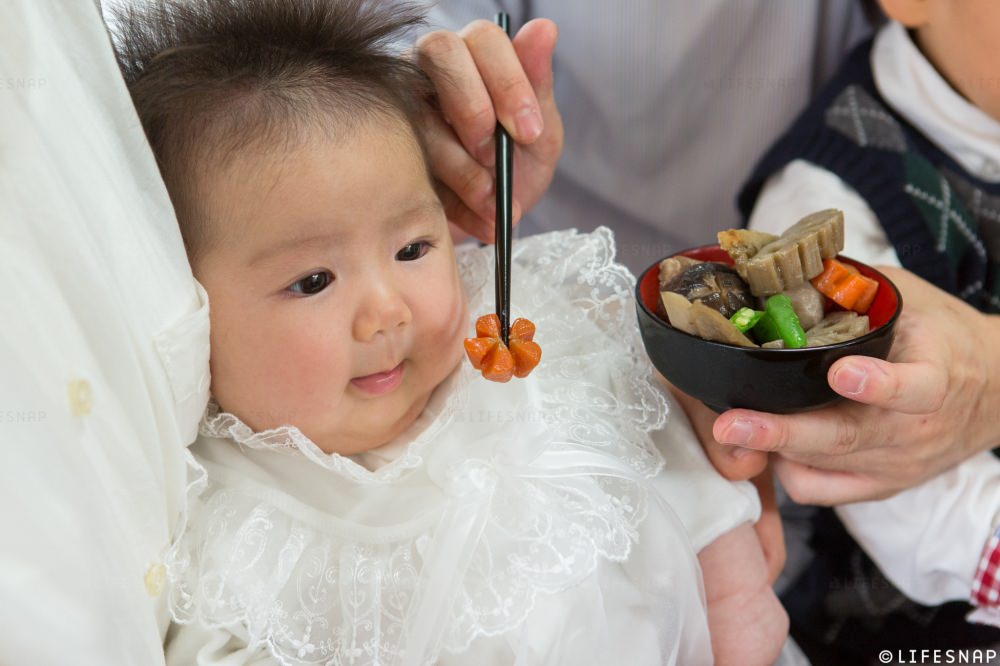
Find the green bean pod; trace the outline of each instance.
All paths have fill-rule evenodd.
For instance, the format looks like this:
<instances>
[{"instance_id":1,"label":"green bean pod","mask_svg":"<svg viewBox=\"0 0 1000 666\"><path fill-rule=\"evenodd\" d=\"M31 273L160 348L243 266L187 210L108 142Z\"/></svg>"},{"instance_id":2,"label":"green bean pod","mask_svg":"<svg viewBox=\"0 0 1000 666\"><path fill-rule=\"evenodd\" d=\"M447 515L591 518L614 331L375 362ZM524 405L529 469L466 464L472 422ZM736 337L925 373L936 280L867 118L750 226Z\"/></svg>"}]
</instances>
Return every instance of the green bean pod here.
<instances>
[{"instance_id":1,"label":"green bean pod","mask_svg":"<svg viewBox=\"0 0 1000 666\"><path fill-rule=\"evenodd\" d=\"M730 317L730 322L743 334L755 326L764 315L763 311L756 311L747 307L743 307Z\"/></svg>"},{"instance_id":2,"label":"green bean pod","mask_svg":"<svg viewBox=\"0 0 1000 666\"><path fill-rule=\"evenodd\" d=\"M794 310L790 299L785 294L776 294L768 298L765 305L765 314L757 323L753 330L754 335L762 342L767 342L779 338L783 340L786 349L793 349L805 347L807 343L806 335Z\"/></svg>"}]
</instances>

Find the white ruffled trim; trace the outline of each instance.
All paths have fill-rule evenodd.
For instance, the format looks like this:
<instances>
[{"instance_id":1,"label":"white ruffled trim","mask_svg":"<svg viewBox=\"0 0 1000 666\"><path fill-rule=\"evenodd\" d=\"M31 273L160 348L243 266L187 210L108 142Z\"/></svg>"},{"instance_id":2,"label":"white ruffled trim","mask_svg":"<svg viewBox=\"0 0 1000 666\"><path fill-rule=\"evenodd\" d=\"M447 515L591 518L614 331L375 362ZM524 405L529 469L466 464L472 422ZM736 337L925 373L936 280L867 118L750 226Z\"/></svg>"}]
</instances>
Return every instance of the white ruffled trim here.
<instances>
[{"instance_id":1,"label":"white ruffled trim","mask_svg":"<svg viewBox=\"0 0 1000 666\"><path fill-rule=\"evenodd\" d=\"M390 526L360 526L304 503L282 490L266 487L234 470L210 464L208 488L194 500L191 523L170 560L171 610L178 623L197 622L209 627L246 626L252 648L266 645L282 664L355 664L430 663L443 651L462 653L477 637L503 634L525 622L539 593L555 594L593 575L600 559L620 563L628 558L651 499L645 482L665 464L649 433L665 426L668 402L651 380L653 372L641 349L632 297L633 276L615 262L611 231L602 227L587 236L570 230L533 237L514 244L512 302L536 322L544 358L517 394L551 420L522 428L480 427L476 440L455 449L441 433L467 422L467 393L493 390L465 362L449 381L458 382L400 458L373 472L344 456L326 454L292 426L256 433L232 415L212 411L201 426L204 437L223 437L249 449L302 456L341 477L330 483L391 486L401 491L431 488L442 497L428 509ZM492 308L492 248L460 249L458 258L473 317ZM398 504L386 503L386 516L400 513Z\"/></svg>"},{"instance_id":2,"label":"white ruffled trim","mask_svg":"<svg viewBox=\"0 0 1000 666\"><path fill-rule=\"evenodd\" d=\"M234 415L220 410L217 403L213 399L199 428L199 434L205 437L228 439L247 449L265 450L294 455L302 455L311 461L351 481L362 484L390 484L398 480L406 473L420 466L422 462L421 452L429 442L433 441L448 424L450 419L446 417L428 419L426 414L421 420L430 420L430 425L409 443L401 456L377 470L369 470L350 457L335 453L326 453L294 426L283 426L256 432ZM442 413L450 413L460 398L459 391L452 391Z\"/></svg>"}]
</instances>

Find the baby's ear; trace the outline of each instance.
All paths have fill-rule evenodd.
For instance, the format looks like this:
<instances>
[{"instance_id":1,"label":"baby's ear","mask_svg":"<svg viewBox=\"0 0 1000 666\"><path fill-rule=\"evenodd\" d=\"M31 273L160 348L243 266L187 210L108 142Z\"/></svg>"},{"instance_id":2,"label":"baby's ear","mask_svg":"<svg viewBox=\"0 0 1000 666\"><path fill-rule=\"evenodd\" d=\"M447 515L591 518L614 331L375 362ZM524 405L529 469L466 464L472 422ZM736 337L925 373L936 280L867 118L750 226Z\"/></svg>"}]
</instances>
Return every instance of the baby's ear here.
<instances>
[{"instance_id":1,"label":"baby's ear","mask_svg":"<svg viewBox=\"0 0 1000 666\"><path fill-rule=\"evenodd\" d=\"M887 16L908 28L920 28L928 22L930 0L879 0L882 9Z\"/></svg>"}]
</instances>

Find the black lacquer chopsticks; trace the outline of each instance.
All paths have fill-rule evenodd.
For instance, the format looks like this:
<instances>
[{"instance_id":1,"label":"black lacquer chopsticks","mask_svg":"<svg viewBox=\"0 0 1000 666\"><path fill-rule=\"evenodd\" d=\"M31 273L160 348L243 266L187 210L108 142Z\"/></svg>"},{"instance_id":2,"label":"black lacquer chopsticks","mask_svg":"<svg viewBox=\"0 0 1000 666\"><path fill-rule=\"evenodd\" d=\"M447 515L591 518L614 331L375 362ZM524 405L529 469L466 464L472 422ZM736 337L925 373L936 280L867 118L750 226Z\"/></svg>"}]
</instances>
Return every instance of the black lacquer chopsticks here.
<instances>
[{"instance_id":1,"label":"black lacquer chopsticks","mask_svg":"<svg viewBox=\"0 0 1000 666\"><path fill-rule=\"evenodd\" d=\"M512 211L513 148L511 137L498 120L495 131L495 169L496 213L495 217L496 269L496 310L500 325L501 340L509 346L511 263ZM495 21L510 38L509 15L500 11L495 17Z\"/></svg>"}]
</instances>

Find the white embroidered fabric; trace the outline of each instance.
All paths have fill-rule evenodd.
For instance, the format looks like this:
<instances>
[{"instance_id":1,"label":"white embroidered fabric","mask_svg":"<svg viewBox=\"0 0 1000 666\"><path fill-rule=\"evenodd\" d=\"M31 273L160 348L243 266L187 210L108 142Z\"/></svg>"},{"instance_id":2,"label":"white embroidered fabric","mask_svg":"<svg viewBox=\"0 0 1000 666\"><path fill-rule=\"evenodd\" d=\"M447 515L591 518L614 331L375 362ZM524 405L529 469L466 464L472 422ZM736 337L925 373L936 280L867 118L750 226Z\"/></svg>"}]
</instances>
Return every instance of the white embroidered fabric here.
<instances>
[{"instance_id":1,"label":"white embroidered fabric","mask_svg":"<svg viewBox=\"0 0 1000 666\"><path fill-rule=\"evenodd\" d=\"M233 415L210 408L193 451L208 472L205 487L195 487L189 523L168 564L174 619L211 628L238 628L249 649L267 649L281 664L399 664L474 663L648 663L711 662L696 560L682 524L650 482L665 463L651 435L665 426L669 405L653 379L635 324L632 275L615 262L612 234L604 227L590 234L555 232L518 241L513 250L512 316L527 315L535 322L544 357L529 378L500 385L485 381L464 361L436 391L424 413L404 436L405 452L374 472L348 457L324 453L293 426L255 433ZM493 311L493 248L459 248L458 261L472 317Z\"/></svg>"}]
</instances>

